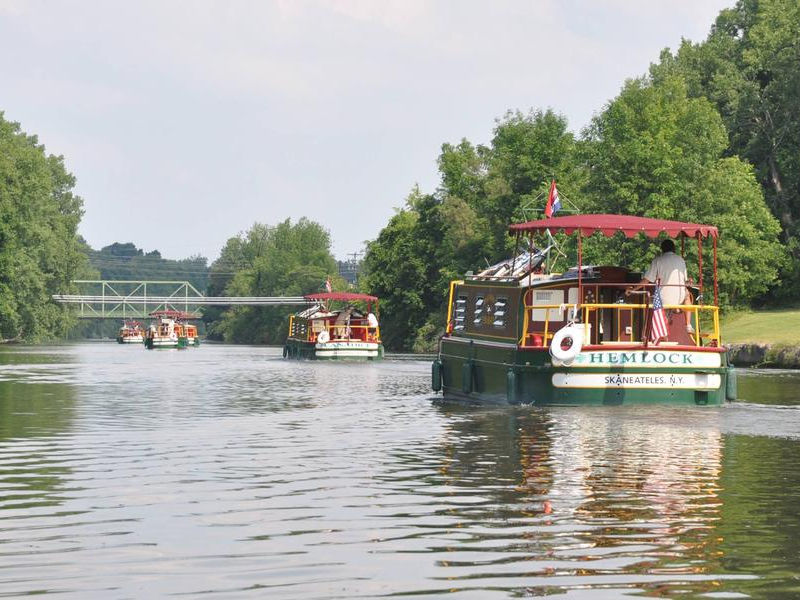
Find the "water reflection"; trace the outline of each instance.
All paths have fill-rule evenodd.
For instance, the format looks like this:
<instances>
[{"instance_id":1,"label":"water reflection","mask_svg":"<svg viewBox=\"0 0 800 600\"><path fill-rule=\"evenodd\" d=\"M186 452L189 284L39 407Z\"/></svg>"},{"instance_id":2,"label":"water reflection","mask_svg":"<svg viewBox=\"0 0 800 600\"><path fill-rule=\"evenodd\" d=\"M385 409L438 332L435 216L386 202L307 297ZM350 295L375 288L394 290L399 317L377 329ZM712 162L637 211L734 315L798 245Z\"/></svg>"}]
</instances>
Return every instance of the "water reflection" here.
<instances>
[{"instance_id":1,"label":"water reflection","mask_svg":"<svg viewBox=\"0 0 800 600\"><path fill-rule=\"evenodd\" d=\"M61 505L66 488L65 479L70 475L72 468L58 457L59 437L70 429L74 418L75 391L70 385L54 383L65 364L57 354L32 350L27 352L13 348L4 350L0 356L0 522L10 516Z\"/></svg>"},{"instance_id":2,"label":"water reflection","mask_svg":"<svg viewBox=\"0 0 800 600\"><path fill-rule=\"evenodd\" d=\"M790 405L795 406L800 405L800 371L792 370L764 369L737 369L738 375L739 399L743 402L771 405Z\"/></svg>"},{"instance_id":3,"label":"water reflection","mask_svg":"<svg viewBox=\"0 0 800 600\"><path fill-rule=\"evenodd\" d=\"M507 585L515 579L529 579L516 593L561 593L596 585L610 590L709 591L718 588L721 579L703 565L716 550L715 523L720 519L720 484L722 437L715 425L716 414L701 411L683 416L706 421L691 432L663 420L648 424L620 409L525 411L471 411L454 407L444 407L451 424L444 442L442 471L465 496L471 488L476 502L447 511L457 518L456 529L469 534L457 545L437 549L452 556L439 561L454 572L437 576L472 587L479 581L495 588L501 576Z\"/></svg>"},{"instance_id":4,"label":"water reflection","mask_svg":"<svg viewBox=\"0 0 800 600\"><path fill-rule=\"evenodd\" d=\"M429 363L407 359L370 364L307 363L282 360L276 349L210 346L182 351L149 352L112 343L32 350L30 361L0 353L0 596L51 593L78 598L193 596L304 598L344 598L393 596L495 598L559 595L578 598L657 597L796 597L800 526L794 500L800 495L799 428L794 407L741 404L723 408L625 407L566 408L485 408L434 402L429 394Z\"/></svg>"}]
</instances>

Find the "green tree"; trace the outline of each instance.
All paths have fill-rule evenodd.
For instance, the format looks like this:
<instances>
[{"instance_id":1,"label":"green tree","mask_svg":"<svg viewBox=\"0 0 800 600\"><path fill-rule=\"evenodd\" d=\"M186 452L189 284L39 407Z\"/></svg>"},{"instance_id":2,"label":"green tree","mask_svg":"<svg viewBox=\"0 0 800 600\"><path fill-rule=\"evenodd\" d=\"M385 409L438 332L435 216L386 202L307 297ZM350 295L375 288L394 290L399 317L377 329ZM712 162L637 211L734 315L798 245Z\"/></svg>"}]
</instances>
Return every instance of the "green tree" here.
<instances>
[{"instance_id":1,"label":"green tree","mask_svg":"<svg viewBox=\"0 0 800 600\"><path fill-rule=\"evenodd\" d=\"M208 285L209 277L209 269L206 258L198 255L179 260L165 259L157 249L146 253L132 242L124 243L116 242L97 251L89 249L88 254L91 265L98 270L102 279L135 281L139 280L188 281L200 291L204 291Z\"/></svg>"},{"instance_id":2,"label":"green tree","mask_svg":"<svg viewBox=\"0 0 800 600\"><path fill-rule=\"evenodd\" d=\"M680 78L674 77L655 84L644 78L628 81L621 93L593 122L586 132L585 158L590 174L586 187L587 205L592 212L633 214L675 220L716 224L721 228L722 244L719 259L721 290L724 302L745 303L764 291L775 279L784 253L777 240L779 225L769 212L749 164L735 157L722 157L728 142L722 119L708 99L688 97L686 86ZM656 252L651 241L610 239L587 245L587 261L628 264L642 270ZM688 256L693 259L695 246L689 245ZM710 270L703 276L709 282ZM711 270L710 260L704 263Z\"/></svg>"},{"instance_id":3,"label":"green tree","mask_svg":"<svg viewBox=\"0 0 800 600\"><path fill-rule=\"evenodd\" d=\"M415 198L403 209L398 212L381 231L377 239L368 244L364 261L363 284L369 292L379 297L381 310L381 333L384 344L390 349L408 349L412 347L418 331L430 316L431 305L436 305L433 275L436 267L432 253L432 242L420 236L419 219L420 198ZM428 197L424 201L430 206L434 202Z\"/></svg>"},{"instance_id":4,"label":"green tree","mask_svg":"<svg viewBox=\"0 0 800 600\"><path fill-rule=\"evenodd\" d=\"M800 4L795 0L740 0L735 6L720 13L707 40L699 44L683 42L676 54L664 50L658 64L651 66L651 73L656 83L677 75L686 80L690 96L708 98L720 113L727 128L729 139L726 155L738 155L752 163L768 205L781 224L783 241L793 257L784 274L783 298L795 298L800 287L800 149Z\"/></svg>"},{"instance_id":5,"label":"green tree","mask_svg":"<svg viewBox=\"0 0 800 600\"><path fill-rule=\"evenodd\" d=\"M76 179L65 169L63 157L48 155L36 137L25 134L17 123L7 121L0 111L0 338L7 340L36 340L65 335L74 322L66 308L51 301L51 294L69 292L75 275L85 264L85 256L75 234L83 212L81 199L72 193Z\"/></svg>"},{"instance_id":6,"label":"green tree","mask_svg":"<svg viewBox=\"0 0 800 600\"><path fill-rule=\"evenodd\" d=\"M219 258L211 267L211 291L222 290L226 296L298 296L322 290L327 277L331 277L337 288L343 285L336 274L336 262L331 254L329 233L318 224L305 218L292 225L289 219L273 227L257 223L246 233L229 239ZM229 342L279 344L285 340L287 318L293 309L284 307L235 307L225 311L218 320L210 324L211 333Z\"/></svg>"}]
</instances>

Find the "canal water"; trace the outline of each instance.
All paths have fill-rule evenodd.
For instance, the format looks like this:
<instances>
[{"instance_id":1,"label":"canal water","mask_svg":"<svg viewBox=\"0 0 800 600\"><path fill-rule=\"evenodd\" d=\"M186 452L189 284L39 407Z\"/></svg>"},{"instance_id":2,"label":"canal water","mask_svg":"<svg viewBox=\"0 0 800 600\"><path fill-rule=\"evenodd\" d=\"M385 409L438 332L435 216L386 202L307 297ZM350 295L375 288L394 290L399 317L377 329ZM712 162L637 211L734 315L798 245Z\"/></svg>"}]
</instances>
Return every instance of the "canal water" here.
<instances>
[{"instance_id":1,"label":"canal water","mask_svg":"<svg viewBox=\"0 0 800 600\"><path fill-rule=\"evenodd\" d=\"M800 374L791 372L742 372L739 402L723 407L488 408L444 403L429 391L429 361L395 356L377 364L285 362L276 348L206 345L196 349L150 351L106 342L65 346L0 348L0 597L46 594L83 599L184 597L343 599L397 596L480 599L543 596L584 599L631 597L730 598L800 598Z\"/></svg>"}]
</instances>

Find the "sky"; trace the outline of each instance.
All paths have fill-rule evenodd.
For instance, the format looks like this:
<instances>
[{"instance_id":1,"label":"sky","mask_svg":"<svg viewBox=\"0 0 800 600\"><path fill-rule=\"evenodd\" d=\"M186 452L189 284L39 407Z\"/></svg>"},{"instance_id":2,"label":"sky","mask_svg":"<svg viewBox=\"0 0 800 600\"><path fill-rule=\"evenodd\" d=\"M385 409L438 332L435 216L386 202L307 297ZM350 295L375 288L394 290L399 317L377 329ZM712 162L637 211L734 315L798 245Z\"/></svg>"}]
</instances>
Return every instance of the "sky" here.
<instances>
[{"instance_id":1,"label":"sky","mask_svg":"<svg viewBox=\"0 0 800 600\"><path fill-rule=\"evenodd\" d=\"M564 115L576 134L620 91L625 79L643 75L665 46L676 50L682 38L698 42L706 38L716 15L734 0L394 0L70 1L0 0L0 111L45 145L47 152L63 156L86 208L79 232L96 249L119 240L176 260L198 254L214 260L228 239L258 223L273 224L305 216L328 228L337 259L362 250L402 205L415 183L426 193L435 191L439 181L436 162L443 142L489 143L496 120L510 110L552 109Z\"/></svg>"}]
</instances>

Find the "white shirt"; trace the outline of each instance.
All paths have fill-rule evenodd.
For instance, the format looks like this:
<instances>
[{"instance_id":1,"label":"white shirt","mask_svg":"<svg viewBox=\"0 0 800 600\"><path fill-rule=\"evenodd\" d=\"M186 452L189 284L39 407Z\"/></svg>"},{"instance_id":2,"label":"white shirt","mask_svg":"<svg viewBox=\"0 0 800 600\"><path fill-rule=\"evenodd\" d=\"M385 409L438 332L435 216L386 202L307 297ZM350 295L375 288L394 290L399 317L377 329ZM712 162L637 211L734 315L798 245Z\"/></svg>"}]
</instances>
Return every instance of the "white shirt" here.
<instances>
[{"instance_id":1,"label":"white shirt","mask_svg":"<svg viewBox=\"0 0 800 600\"><path fill-rule=\"evenodd\" d=\"M660 281L662 301L664 305L681 305L686 297L686 264L682 257L672 252L666 252L654 258L644 277L651 282L655 283Z\"/></svg>"}]
</instances>

